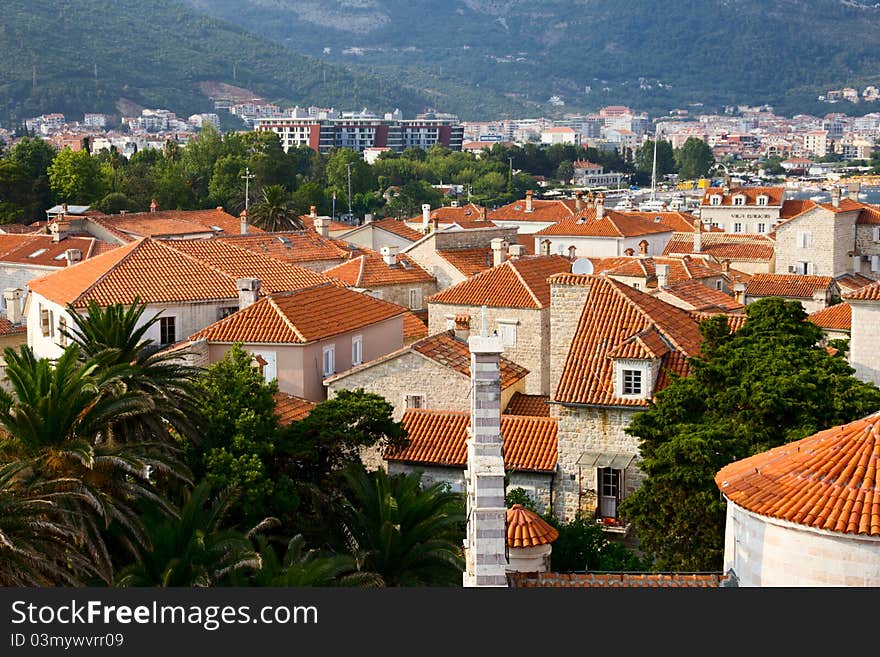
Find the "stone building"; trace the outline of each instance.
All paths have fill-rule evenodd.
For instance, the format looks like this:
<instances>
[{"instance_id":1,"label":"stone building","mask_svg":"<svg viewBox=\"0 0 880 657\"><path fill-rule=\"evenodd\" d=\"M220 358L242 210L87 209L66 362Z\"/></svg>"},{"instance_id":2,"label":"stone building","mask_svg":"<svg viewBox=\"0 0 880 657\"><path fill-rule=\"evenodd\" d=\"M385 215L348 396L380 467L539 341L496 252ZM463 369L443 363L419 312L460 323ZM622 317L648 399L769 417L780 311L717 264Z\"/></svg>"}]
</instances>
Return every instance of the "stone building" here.
<instances>
[{"instance_id":1,"label":"stone building","mask_svg":"<svg viewBox=\"0 0 880 657\"><path fill-rule=\"evenodd\" d=\"M821 310L832 304L833 300L840 298L840 289L835 280L830 276L820 276L793 274L756 274L749 279L745 285L745 305L752 303L760 299L770 297L780 297L787 300L798 300L808 314Z\"/></svg>"},{"instance_id":2,"label":"stone building","mask_svg":"<svg viewBox=\"0 0 880 657\"><path fill-rule=\"evenodd\" d=\"M880 283L876 283L859 290L843 295L843 301L851 307L851 322L849 352L849 363L855 370L854 376L864 381L880 386L880 329Z\"/></svg>"},{"instance_id":3,"label":"stone building","mask_svg":"<svg viewBox=\"0 0 880 657\"><path fill-rule=\"evenodd\" d=\"M424 237L424 233L413 229L403 221L391 217L380 220L370 220L351 230L340 235L338 239L349 243L361 248L378 251L383 247L395 247L399 250L404 249Z\"/></svg>"},{"instance_id":4,"label":"stone building","mask_svg":"<svg viewBox=\"0 0 880 657\"><path fill-rule=\"evenodd\" d=\"M875 413L857 421L825 430L811 436L729 464L716 473L715 482L727 502L724 550L724 571L733 573L741 587L880 586L880 521L877 509L878 472L877 462L880 413Z\"/></svg>"},{"instance_id":5,"label":"stone building","mask_svg":"<svg viewBox=\"0 0 880 657\"><path fill-rule=\"evenodd\" d=\"M775 269L775 243L771 236L755 234L734 234L715 231L705 231L702 222L696 221L691 231L678 231L673 234L663 251L664 256L680 257L685 255L710 261L749 275L757 273L773 273Z\"/></svg>"},{"instance_id":6,"label":"stone building","mask_svg":"<svg viewBox=\"0 0 880 657\"><path fill-rule=\"evenodd\" d=\"M725 187L706 188L701 200L700 209L700 217L705 226L718 227L727 233L764 234L772 231L774 225L780 220L783 208L784 187Z\"/></svg>"},{"instance_id":7,"label":"stone building","mask_svg":"<svg viewBox=\"0 0 880 657\"><path fill-rule=\"evenodd\" d=\"M838 303L821 310L811 313L808 318L808 320L820 327L824 334L825 343L832 340L850 339L850 335L852 318L852 308L849 303Z\"/></svg>"},{"instance_id":8,"label":"stone building","mask_svg":"<svg viewBox=\"0 0 880 657\"><path fill-rule=\"evenodd\" d=\"M557 273L570 271L571 262L562 256L525 256L506 259L507 250L502 242L495 247L498 262L495 266L433 296L428 301L428 327L431 334L454 327L456 316L468 316L474 332L485 323L490 332L495 332L502 338L506 357L529 369L525 393L549 395L550 288L546 278Z\"/></svg>"}]
</instances>

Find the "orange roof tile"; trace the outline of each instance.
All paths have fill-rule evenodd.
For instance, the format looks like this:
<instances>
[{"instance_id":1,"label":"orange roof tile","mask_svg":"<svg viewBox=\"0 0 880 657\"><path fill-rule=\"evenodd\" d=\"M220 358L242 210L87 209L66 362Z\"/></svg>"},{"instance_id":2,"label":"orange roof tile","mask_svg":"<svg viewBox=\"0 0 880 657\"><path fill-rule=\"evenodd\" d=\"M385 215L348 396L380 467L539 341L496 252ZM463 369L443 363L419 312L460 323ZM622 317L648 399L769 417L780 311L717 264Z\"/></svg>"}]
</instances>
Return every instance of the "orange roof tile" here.
<instances>
[{"instance_id":1,"label":"orange roof tile","mask_svg":"<svg viewBox=\"0 0 880 657\"><path fill-rule=\"evenodd\" d=\"M505 409L504 413L514 415L545 416L550 417L550 412L548 401L550 396L544 395L529 395L519 392L515 392L509 401Z\"/></svg>"},{"instance_id":2,"label":"orange roof tile","mask_svg":"<svg viewBox=\"0 0 880 657\"><path fill-rule=\"evenodd\" d=\"M828 429L807 437L727 465L716 474L715 482L725 497L742 508L757 514L832 532L880 537L880 420L880 411L853 422Z\"/></svg>"},{"instance_id":3,"label":"orange roof tile","mask_svg":"<svg viewBox=\"0 0 880 657\"><path fill-rule=\"evenodd\" d=\"M465 276L470 277L493 266L493 255L490 247L479 247L475 248L448 250L440 250L436 253Z\"/></svg>"},{"instance_id":4,"label":"orange roof tile","mask_svg":"<svg viewBox=\"0 0 880 657\"><path fill-rule=\"evenodd\" d=\"M80 251L83 260L87 259L104 251L103 242L90 236L86 237L67 237L59 241L53 241L53 236L46 234L0 234L0 262L60 268L67 266L65 254L68 249L76 249Z\"/></svg>"},{"instance_id":5,"label":"orange roof tile","mask_svg":"<svg viewBox=\"0 0 880 657\"><path fill-rule=\"evenodd\" d=\"M835 280L842 291L855 291L876 282L875 280L861 274L855 273L857 274L846 274L836 277Z\"/></svg>"},{"instance_id":6,"label":"orange roof tile","mask_svg":"<svg viewBox=\"0 0 880 657\"><path fill-rule=\"evenodd\" d=\"M701 236L701 246L699 254L712 257L720 262L724 260L755 262L767 262L775 256L775 248L774 241L766 235L752 234L738 234L718 232L703 232ZM692 232L675 232L672 236L664 249L663 255L695 254L693 247L694 236Z\"/></svg>"},{"instance_id":7,"label":"orange roof tile","mask_svg":"<svg viewBox=\"0 0 880 657\"><path fill-rule=\"evenodd\" d=\"M307 416L315 406L315 402L281 392L275 393L276 413L279 418L279 425L286 426Z\"/></svg>"},{"instance_id":8,"label":"orange roof tile","mask_svg":"<svg viewBox=\"0 0 880 657\"><path fill-rule=\"evenodd\" d=\"M672 233L674 229L662 223L631 213L625 213L607 210L601 219L596 219L596 209L591 207L583 210L576 215L562 220L535 233L539 236L550 235L604 237L620 238L662 233Z\"/></svg>"},{"instance_id":9,"label":"orange roof tile","mask_svg":"<svg viewBox=\"0 0 880 657\"><path fill-rule=\"evenodd\" d=\"M506 523L507 545L512 548L520 548L535 547L550 544L558 538L559 534L557 530L535 513L519 504L515 504L506 511Z\"/></svg>"},{"instance_id":10,"label":"orange roof tile","mask_svg":"<svg viewBox=\"0 0 880 657\"><path fill-rule=\"evenodd\" d=\"M415 242L424 237L424 234L406 225L405 222L391 217L380 220L373 221L371 225L408 240Z\"/></svg>"},{"instance_id":11,"label":"orange roof tile","mask_svg":"<svg viewBox=\"0 0 880 657\"><path fill-rule=\"evenodd\" d=\"M608 358L633 359L659 359L671 351L670 345L666 343L662 336L652 325L645 329L626 339L608 352Z\"/></svg>"},{"instance_id":12,"label":"orange roof tile","mask_svg":"<svg viewBox=\"0 0 880 657\"><path fill-rule=\"evenodd\" d=\"M465 281L435 294L428 299L428 303L441 303L446 304L540 309L549 306L550 298L550 290L547 278L554 274L570 271L571 261L561 256L530 256L507 260L499 265L477 274Z\"/></svg>"},{"instance_id":13,"label":"orange roof tile","mask_svg":"<svg viewBox=\"0 0 880 657\"><path fill-rule=\"evenodd\" d=\"M403 253L397 256L398 265L388 266L380 254L370 251L341 264L325 270L324 274L339 279L350 287L368 288L411 283L427 283L437 280L422 268L414 261Z\"/></svg>"},{"instance_id":14,"label":"orange roof tile","mask_svg":"<svg viewBox=\"0 0 880 657\"><path fill-rule=\"evenodd\" d=\"M428 328L426 323L413 312L404 313L403 333L405 341L420 339L428 335Z\"/></svg>"},{"instance_id":15,"label":"orange roof tile","mask_svg":"<svg viewBox=\"0 0 880 657\"><path fill-rule=\"evenodd\" d=\"M677 298L691 306L691 310L703 311L716 310L720 312L731 312L743 309L744 305L722 291L710 288L697 281L683 281L664 288L664 292Z\"/></svg>"},{"instance_id":16,"label":"orange roof tile","mask_svg":"<svg viewBox=\"0 0 880 657\"><path fill-rule=\"evenodd\" d=\"M726 275L720 265L711 261L686 255L674 257L648 257L628 256L609 258L599 258L591 259L594 265L594 273L606 273L612 277L642 278L646 279L648 287L656 287L656 265L661 264L668 266L667 284L672 285L686 281L692 281L696 279L714 278Z\"/></svg>"},{"instance_id":17,"label":"orange roof tile","mask_svg":"<svg viewBox=\"0 0 880 657\"><path fill-rule=\"evenodd\" d=\"M532 199L532 212L526 212L526 200L519 200L488 212L486 217L490 220L523 221L557 222L574 215L573 201Z\"/></svg>"},{"instance_id":18,"label":"orange roof tile","mask_svg":"<svg viewBox=\"0 0 880 657\"><path fill-rule=\"evenodd\" d=\"M759 273L752 276L746 284L745 294L749 296L758 297L776 296L790 298L812 298L816 292L826 290L833 284L834 278L827 276L809 276L793 274L769 274Z\"/></svg>"},{"instance_id":19,"label":"orange roof tile","mask_svg":"<svg viewBox=\"0 0 880 657\"><path fill-rule=\"evenodd\" d=\"M614 396L612 352L628 340L646 329L653 328L671 349L661 360L661 370L669 369L679 374L687 374L686 357L697 355L702 339L697 323L688 312L604 276L591 276L589 294L580 317L554 398L558 402L567 403L624 406L645 406L649 401L637 399L624 399ZM667 378L661 373L656 386L657 391L664 386Z\"/></svg>"},{"instance_id":20,"label":"orange roof tile","mask_svg":"<svg viewBox=\"0 0 880 657\"><path fill-rule=\"evenodd\" d=\"M849 331L851 328L852 314L850 305L846 303L838 303L813 313L808 316L809 321L824 329Z\"/></svg>"},{"instance_id":21,"label":"orange roof tile","mask_svg":"<svg viewBox=\"0 0 880 657\"><path fill-rule=\"evenodd\" d=\"M231 343L239 341L249 343L304 343L320 340L402 315L407 311L403 307L329 283L321 285L265 297L253 304L224 318L189 336L191 341L203 338L211 342Z\"/></svg>"},{"instance_id":22,"label":"orange roof tile","mask_svg":"<svg viewBox=\"0 0 880 657\"><path fill-rule=\"evenodd\" d=\"M26 334L27 332L27 326L20 324L12 324L7 318L0 317L0 335Z\"/></svg>"},{"instance_id":23,"label":"orange roof tile","mask_svg":"<svg viewBox=\"0 0 880 657\"><path fill-rule=\"evenodd\" d=\"M780 211L780 219L785 220L790 219L803 213L813 208L817 205L814 201L807 199L802 200L798 199L787 199L783 201Z\"/></svg>"},{"instance_id":24,"label":"orange roof tile","mask_svg":"<svg viewBox=\"0 0 880 657\"><path fill-rule=\"evenodd\" d=\"M785 190L785 187L731 187L726 195L722 188L706 188L700 204L707 207L712 207L710 197L714 195L718 195L722 197L721 206L733 206L733 196L741 194L746 197L746 206L757 206L757 197L762 194L768 196L767 206L781 206Z\"/></svg>"},{"instance_id":25,"label":"orange roof tile","mask_svg":"<svg viewBox=\"0 0 880 657\"><path fill-rule=\"evenodd\" d=\"M863 287L853 292L845 293L842 296L843 299L850 300L869 300L871 301L880 300L880 281Z\"/></svg>"},{"instance_id":26,"label":"orange roof tile","mask_svg":"<svg viewBox=\"0 0 880 657\"><path fill-rule=\"evenodd\" d=\"M424 409L407 409L401 421L406 430L410 442L407 447L396 453L386 452L385 458L390 461L464 468L467 462L466 442L470 420L469 412L439 411ZM501 432L504 442L503 451L505 470L553 472L557 459L557 422L555 418L508 415L501 415Z\"/></svg>"},{"instance_id":27,"label":"orange roof tile","mask_svg":"<svg viewBox=\"0 0 880 657\"><path fill-rule=\"evenodd\" d=\"M857 219L857 224L868 224L873 225L880 224L880 206L866 204L862 204L862 209Z\"/></svg>"},{"instance_id":28,"label":"orange roof tile","mask_svg":"<svg viewBox=\"0 0 880 657\"><path fill-rule=\"evenodd\" d=\"M334 232L351 231L355 226L328 218L328 230ZM304 227L310 230L314 230L314 219L317 218L310 215L300 215L300 219Z\"/></svg>"},{"instance_id":29,"label":"orange roof tile","mask_svg":"<svg viewBox=\"0 0 880 657\"><path fill-rule=\"evenodd\" d=\"M361 249L353 249L347 244L331 238L324 237L310 230L280 232L225 236L216 238L225 243L248 251L265 254L286 262L298 263L303 262L344 261L361 253Z\"/></svg>"},{"instance_id":30,"label":"orange roof tile","mask_svg":"<svg viewBox=\"0 0 880 657\"><path fill-rule=\"evenodd\" d=\"M209 232L216 234L240 234L240 219L226 212L221 208L206 210L174 210L134 213L127 213L123 215L106 215L99 218L91 218L98 223L111 227L121 232L142 237L152 237L193 234ZM255 232L263 232L258 228L250 225L249 230Z\"/></svg>"},{"instance_id":31,"label":"orange roof tile","mask_svg":"<svg viewBox=\"0 0 880 657\"><path fill-rule=\"evenodd\" d=\"M511 587L520 588L568 588L572 587L629 588L716 588L730 585L731 577L718 573L609 573L605 572L587 573L559 573L555 572L529 573L512 572L507 575Z\"/></svg>"},{"instance_id":32,"label":"orange roof tile","mask_svg":"<svg viewBox=\"0 0 880 657\"><path fill-rule=\"evenodd\" d=\"M488 210L478 205L472 203L468 203L457 207L444 206L431 210L429 216L431 220L437 219L440 224L447 224L462 221L466 222L480 220L484 212L488 215ZM422 221L422 216L421 215L409 219L410 222L418 222Z\"/></svg>"},{"instance_id":33,"label":"orange roof tile","mask_svg":"<svg viewBox=\"0 0 880 657\"><path fill-rule=\"evenodd\" d=\"M454 337L454 331L444 331L418 341L410 345L410 349L432 360L450 368L469 378L471 374L470 369L470 352L467 342ZM506 388L528 375L529 370L501 356L501 381L502 389Z\"/></svg>"}]
</instances>

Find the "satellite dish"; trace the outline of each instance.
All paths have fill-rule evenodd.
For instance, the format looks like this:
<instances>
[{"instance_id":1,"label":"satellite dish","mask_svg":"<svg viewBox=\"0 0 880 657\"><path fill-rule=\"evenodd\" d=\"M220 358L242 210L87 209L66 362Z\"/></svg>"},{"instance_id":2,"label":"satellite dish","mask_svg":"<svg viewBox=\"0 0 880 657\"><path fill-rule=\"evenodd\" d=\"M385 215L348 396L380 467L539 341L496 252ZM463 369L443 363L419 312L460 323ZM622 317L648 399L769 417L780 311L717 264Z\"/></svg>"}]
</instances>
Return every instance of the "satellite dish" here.
<instances>
[{"instance_id":1,"label":"satellite dish","mask_svg":"<svg viewBox=\"0 0 880 657\"><path fill-rule=\"evenodd\" d=\"M587 258L579 258L572 264L572 273L587 275L593 274L594 270L593 263Z\"/></svg>"}]
</instances>

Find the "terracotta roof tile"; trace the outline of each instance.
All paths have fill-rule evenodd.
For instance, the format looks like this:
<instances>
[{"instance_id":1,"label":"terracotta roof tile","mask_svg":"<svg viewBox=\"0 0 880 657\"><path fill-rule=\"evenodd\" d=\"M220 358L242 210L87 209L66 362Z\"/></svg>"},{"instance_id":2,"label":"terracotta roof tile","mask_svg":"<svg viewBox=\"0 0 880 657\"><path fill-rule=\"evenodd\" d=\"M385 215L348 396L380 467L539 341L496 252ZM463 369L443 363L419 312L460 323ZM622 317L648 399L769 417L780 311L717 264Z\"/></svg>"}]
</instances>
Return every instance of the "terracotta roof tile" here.
<instances>
[{"instance_id":1,"label":"terracotta roof tile","mask_svg":"<svg viewBox=\"0 0 880 657\"><path fill-rule=\"evenodd\" d=\"M488 215L488 210L478 205L472 203L468 203L457 207L447 206L436 208L430 211L429 216L431 220L437 219L441 225L460 221L473 221L480 220L484 212ZM421 215L409 219L410 222L422 222L422 217Z\"/></svg>"},{"instance_id":2,"label":"terracotta roof tile","mask_svg":"<svg viewBox=\"0 0 880 657\"><path fill-rule=\"evenodd\" d=\"M720 265L711 261L686 255L674 257L663 256L653 257L628 256L607 258L592 258L595 273L607 273L610 277L645 278L648 283L648 287L656 287L657 283L656 274L656 265L661 264L668 266L667 285L673 285L685 281L726 276Z\"/></svg>"},{"instance_id":3,"label":"terracotta roof tile","mask_svg":"<svg viewBox=\"0 0 880 657\"><path fill-rule=\"evenodd\" d=\"M852 314L850 305L846 303L838 303L810 314L808 318L811 322L824 329L849 331L851 328Z\"/></svg>"},{"instance_id":4,"label":"terracotta roof tile","mask_svg":"<svg viewBox=\"0 0 880 657\"><path fill-rule=\"evenodd\" d=\"M27 334L27 327L22 324L12 324L7 318L0 317L0 335Z\"/></svg>"},{"instance_id":5,"label":"terracotta roof tile","mask_svg":"<svg viewBox=\"0 0 880 657\"><path fill-rule=\"evenodd\" d=\"M415 342L409 347L414 351L434 361L450 368L469 378L471 374L470 369L470 352L467 342L456 338L453 331L445 331ZM528 375L529 370L501 356L501 382L503 390Z\"/></svg>"},{"instance_id":6,"label":"terracotta roof tile","mask_svg":"<svg viewBox=\"0 0 880 657\"><path fill-rule=\"evenodd\" d=\"M730 585L730 578L720 573L609 573L605 572L587 573L559 573L555 572L535 573L508 573L508 580L511 586L517 588L597 588L717 588Z\"/></svg>"},{"instance_id":7,"label":"terracotta roof tile","mask_svg":"<svg viewBox=\"0 0 880 657\"><path fill-rule=\"evenodd\" d=\"M826 290L833 284L834 278L826 276L808 276L793 274L768 274L760 273L752 276L746 284L746 296L763 297L774 296L790 298L812 298L816 292Z\"/></svg>"},{"instance_id":8,"label":"terracotta roof tile","mask_svg":"<svg viewBox=\"0 0 880 657\"><path fill-rule=\"evenodd\" d=\"M843 299L852 300L880 300L880 281L867 286L865 286L853 292L845 293L842 296Z\"/></svg>"},{"instance_id":9,"label":"terracotta roof tile","mask_svg":"<svg viewBox=\"0 0 880 657\"><path fill-rule=\"evenodd\" d=\"M465 276L470 277L493 266L493 255L490 247L479 247L475 248L448 250L440 250L436 253Z\"/></svg>"},{"instance_id":10,"label":"terracotta roof tile","mask_svg":"<svg viewBox=\"0 0 880 657\"><path fill-rule=\"evenodd\" d=\"M633 359L660 359L671 351L670 345L666 343L662 336L654 327L650 326L627 339L608 352L608 358Z\"/></svg>"},{"instance_id":11,"label":"terracotta roof tile","mask_svg":"<svg viewBox=\"0 0 880 657\"><path fill-rule=\"evenodd\" d=\"M880 206L866 204L862 204L862 209L857 219L857 224L864 224L873 225L880 224Z\"/></svg>"},{"instance_id":12,"label":"terracotta roof tile","mask_svg":"<svg viewBox=\"0 0 880 657\"><path fill-rule=\"evenodd\" d=\"M331 238L324 237L310 230L280 232L225 236L217 238L227 244L248 251L268 255L283 261L293 263L331 261L345 261L363 252L359 249L353 249L347 244Z\"/></svg>"},{"instance_id":13,"label":"terracotta roof tile","mask_svg":"<svg viewBox=\"0 0 880 657\"><path fill-rule=\"evenodd\" d=\"M486 214L489 220L526 221L549 222L557 222L575 215L573 201L532 199L532 212L526 212L526 200L519 200L490 211Z\"/></svg>"},{"instance_id":14,"label":"terracotta roof tile","mask_svg":"<svg viewBox=\"0 0 880 657\"><path fill-rule=\"evenodd\" d=\"M209 232L216 234L240 234L240 219L226 212L221 208L206 210L174 210L134 213L127 213L123 215L106 215L99 218L93 218L96 222L113 228L124 233L144 237L174 236ZM249 231L262 232L258 227L250 226Z\"/></svg>"},{"instance_id":15,"label":"terracotta roof tile","mask_svg":"<svg viewBox=\"0 0 880 657\"><path fill-rule=\"evenodd\" d=\"M405 222L390 217L381 220L373 221L372 225L410 241L415 242L424 237L424 234L408 226Z\"/></svg>"},{"instance_id":16,"label":"terracotta roof tile","mask_svg":"<svg viewBox=\"0 0 880 657\"><path fill-rule=\"evenodd\" d=\"M765 235L753 234L741 234L710 232L702 232L701 237L701 246L699 254L712 257L719 262L726 260L750 262L768 262L775 256L775 243L771 238ZM693 232L675 232L672 236L664 249L663 256L687 254L696 255L693 249L694 237Z\"/></svg>"},{"instance_id":17,"label":"terracotta roof tile","mask_svg":"<svg viewBox=\"0 0 880 657\"><path fill-rule=\"evenodd\" d=\"M392 267L385 263L383 256L375 252L371 251L324 271L326 275L339 279L348 286L362 288L368 288L411 283L427 283L437 280L418 265L415 261L402 253L397 256L398 264Z\"/></svg>"},{"instance_id":18,"label":"terracotta roof tile","mask_svg":"<svg viewBox=\"0 0 880 657\"><path fill-rule=\"evenodd\" d=\"M880 412L856 421L822 431L811 436L729 464L716 473L715 482L724 496L739 506L757 514L833 532L880 537Z\"/></svg>"},{"instance_id":19,"label":"terracotta roof tile","mask_svg":"<svg viewBox=\"0 0 880 657\"><path fill-rule=\"evenodd\" d=\"M315 402L281 392L275 393L276 413L279 418L279 425L286 426L307 416L315 406Z\"/></svg>"},{"instance_id":20,"label":"terracotta roof tile","mask_svg":"<svg viewBox=\"0 0 880 657\"><path fill-rule=\"evenodd\" d=\"M857 274L846 274L836 277L835 280L842 292L848 292L855 291L876 282L875 280L861 274L855 273Z\"/></svg>"},{"instance_id":21,"label":"terracotta roof tile","mask_svg":"<svg viewBox=\"0 0 880 657\"><path fill-rule=\"evenodd\" d=\"M582 210L574 216L563 220L534 233L539 236L550 235L603 237L621 238L663 233L672 233L674 229L651 218L633 213L626 213L606 210L602 218L596 219L596 209L591 207Z\"/></svg>"},{"instance_id":22,"label":"terracotta roof tile","mask_svg":"<svg viewBox=\"0 0 880 657\"><path fill-rule=\"evenodd\" d=\"M506 523L507 545L512 548L527 548L550 544L558 538L559 534L557 530L535 513L516 503L506 511Z\"/></svg>"},{"instance_id":23,"label":"terracotta roof tile","mask_svg":"<svg viewBox=\"0 0 880 657\"><path fill-rule=\"evenodd\" d=\"M290 292L276 294L259 300L250 306L214 323L190 336L190 340L205 339L211 342L231 343L238 341L250 343L305 343L327 338L402 315L407 311L403 307L330 283Z\"/></svg>"},{"instance_id":24,"label":"terracotta roof tile","mask_svg":"<svg viewBox=\"0 0 880 657\"><path fill-rule=\"evenodd\" d=\"M507 260L499 265L475 275L463 282L439 292L428 299L429 303L482 306L526 308L538 309L548 307L550 299L550 288L547 279L554 274L570 271L571 261L561 256L531 256Z\"/></svg>"},{"instance_id":25,"label":"terracotta roof tile","mask_svg":"<svg viewBox=\"0 0 880 657\"><path fill-rule=\"evenodd\" d=\"M467 462L466 442L470 420L469 412L439 411L423 409L407 409L401 421L407 432L410 443L406 448L396 453L386 453L385 458L390 461L464 468ZM501 415L501 431L504 441L504 464L506 470L550 472L555 469L557 458L557 422L555 418L508 415Z\"/></svg>"},{"instance_id":26,"label":"terracotta roof tile","mask_svg":"<svg viewBox=\"0 0 880 657\"><path fill-rule=\"evenodd\" d=\"M663 292L672 296L691 306L691 310L703 311L716 310L720 312L731 312L743 309L744 305L722 291L710 288L697 281L684 281L665 287Z\"/></svg>"},{"instance_id":27,"label":"terracotta roof tile","mask_svg":"<svg viewBox=\"0 0 880 657\"><path fill-rule=\"evenodd\" d=\"M550 417L550 412L548 401L550 396L544 395L530 395L519 392L515 392L509 401L505 409L504 413L514 415L543 416Z\"/></svg>"},{"instance_id":28,"label":"terracotta roof tile","mask_svg":"<svg viewBox=\"0 0 880 657\"><path fill-rule=\"evenodd\" d=\"M334 220L327 217L328 221L328 230L335 233L349 231L355 227L353 225ZM300 219L304 227L310 230L314 230L314 221L316 217L309 215L300 215Z\"/></svg>"},{"instance_id":29,"label":"terracotta roof tile","mask_svg":"<svg viewBox=\"0 0 880 657\"><path fill-rule=\"evenodd\" d=\"M672 349L661 359L661 370L670 369L680 374L687 374L686 357L697 355L702 339L697 323L688 312L604 276L591 276L589 294L578 323L553 401L568 403L625 406L643 406L649 404L647 400L618 398L614 394L612 352L632 337L648 328L655 330ZM662 389L666 379L661 373L655 389Z\"/></svg>"},{"instance_id":30,"label":"terracotta roof tile","mask_svg":"<svg viewBox=\"0 0 880 657\"><path fill-rule=\"evenodd\" d=\"M67 237L57 242L53 241L53 236L46 234L0 234L0 262L61 268L68 266L64 255L68 249L76 249L80 251L83 260L87 259L104 251L103 242L93 237Z\"/></svg>"},{"instance_id":31,"label":"terracotta roof tile","mask_svg":"<svg viewBox=\"0 0 880 657\"><path fill-rule=\"evenodd\" d=\"M408 341L420 339L428 336L428 328L426 323L413 312L410 311L404 314L403 331L404 340Z\"/></svg>"},{"instance_id":32,"label":"terracotta roof tile","mask_svg":"<svg viewBox=\"0 0 880 657\"><path fill-rule=\"evenodd\" d=\"M703 206L712 207L710 197L714 195L718 195L722 197L721 206L733 206L733 197L739 194L743 194L746 198L746 206L757 206L757 197L762 194L768 196L767 206L781 206L785 190L785 187L733 187L729 188L729 192L725 194L723 188L707 188L702 198L701 203Z\"/></svg>"}]
</instances>

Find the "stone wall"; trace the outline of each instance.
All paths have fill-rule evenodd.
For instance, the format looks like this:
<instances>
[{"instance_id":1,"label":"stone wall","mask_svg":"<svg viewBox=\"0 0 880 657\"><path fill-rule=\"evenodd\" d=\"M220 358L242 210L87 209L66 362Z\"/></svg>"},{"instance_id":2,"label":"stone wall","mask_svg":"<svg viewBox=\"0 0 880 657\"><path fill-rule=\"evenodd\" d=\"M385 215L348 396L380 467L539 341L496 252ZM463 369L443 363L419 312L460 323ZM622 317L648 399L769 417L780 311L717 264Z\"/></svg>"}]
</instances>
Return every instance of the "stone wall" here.
<instances>
[{"instance_id":1,"label":"stone wall","mask_svg":"<svg viewBox=\"0 0 880 657\"><path fill-rule=\"evenodd\" d=\"M856 224L856 241L855 250L857 254L861 255L868 256L867 260L860 261L860 268L856 270L856 273L860 273L876 280L880 278L880 271L872 271L871 266L871 256L880 255L880 242L873 239L875 226L868 224Z\"/></svg>"},{"instance_id":2,"label":"stone wall","mask_svg":"<svg viewBox=\"0 0 880 657\"><path fill-rule=\"evenodd\" d=\"M589 279L584 278L584 285L564 285L553 282L550 287L551 293L550 316L549 378L548 393L551 397L555 394L562 371L566 361L571 343L580 320L581 315L588 298L590 289L588 283Z\"/></svg>"},{"instance_id":3,"label":"stone wall","mask_svg":"<svg viewBox=\"0 0 880 657\"><path fill-rule=\"evenodd\" d=\"M499 320L516 320L516 345L505 346L504 357L528 369L529 373L526 377L526 394L549 394L549 370L548 366L550 345L550 308L530 309L495 307L487 307L485 313L487 330L491 333L498 330ZM482 308L477 306L428 303L428 330L430 335L447 330L447 319L460 314L470 315L471 321L470 327L471 335L478 335L481 329L483 313Z\"/></svg>"},{"instance_id":4,"label":"stone wall","mask_svg":"<svg viewBox=\"0 0 880 657\"><path fill-rule=\"evenodd\" d=\"M782 224L776 229L775 262L775 273L786 274L801 261L812 263L813 268L810 274L820 276L837 276L854 270L852 254L855 247L855 212L833 214L829 211L819 208L800 216L796 220ZM800 234L805 232L810 233L812 241L809 247L800 246Z\"/></svg>"},{"instance_id":5,"label":"stone wall","mask_svg":"<svg viewBox=\"0 0 880 657\"><path fill-rule=\"evenodd\" d=\"M411 309L416 310L420 310L426 308L427 304L427 299L433 294L437 292L437 285L435 281L416 283L418 282L391 285L375 286L364 290L370 295L402 306L406 308L410 308L410 290L418 288L421 292L422 305Z\"/></svg>"},{"instance_id":6,"label":"stone wall","mask_svg":"<svg viewBox=\"0 0 880 657\"><path fill-rule=\"evenodd\" d=\"M849 349L849 358L850 364L855 370L855 376L861 380L880 385L880 337L880 302L849 300L852 310L851 335Z\"/></svg>"}]
</instances>

